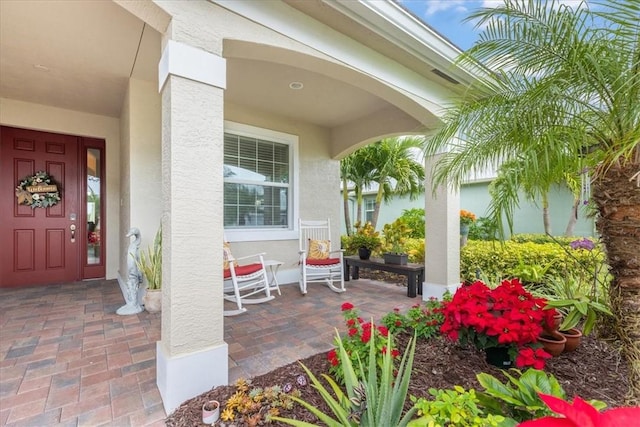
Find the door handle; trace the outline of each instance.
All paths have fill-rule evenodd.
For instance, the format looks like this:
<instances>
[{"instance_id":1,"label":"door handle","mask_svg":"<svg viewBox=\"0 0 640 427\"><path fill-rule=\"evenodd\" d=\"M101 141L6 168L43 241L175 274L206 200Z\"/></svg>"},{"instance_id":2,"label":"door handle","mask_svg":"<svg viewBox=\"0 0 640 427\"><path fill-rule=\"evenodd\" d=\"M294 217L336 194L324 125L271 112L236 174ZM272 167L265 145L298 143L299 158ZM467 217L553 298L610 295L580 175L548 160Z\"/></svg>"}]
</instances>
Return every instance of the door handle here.
<instances>
[{"instance_id":1,"label":"door handle","mask_svg":"<svg viewBox=\"0 0 640 427\"><path fill-rule=\"evenodd\" d=\"M72 243L75 242L75 234L76 226L75 224L71 224L69 228L70 228L71 232L71 241Z\"/></svg>"}]
</instances>

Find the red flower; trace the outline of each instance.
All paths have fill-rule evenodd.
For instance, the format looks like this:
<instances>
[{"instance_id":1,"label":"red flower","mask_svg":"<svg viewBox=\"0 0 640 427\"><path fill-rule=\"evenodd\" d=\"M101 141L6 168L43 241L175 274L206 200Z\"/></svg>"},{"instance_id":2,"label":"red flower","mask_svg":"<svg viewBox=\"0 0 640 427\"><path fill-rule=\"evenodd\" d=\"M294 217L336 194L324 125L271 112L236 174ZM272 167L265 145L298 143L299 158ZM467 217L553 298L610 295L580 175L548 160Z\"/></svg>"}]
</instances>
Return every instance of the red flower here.
<instances>
[{"instance_id":1,"label":"red flower","mask_svg":"<svg viewBox=\"0 0 640 427\"><path fill-rule=\"evenodd\" d=\"M339 360L337 356L337 353L335 349L333 349L328 352L327 357L329 361L333 366L337 366L339 364Z\"/></svg>"},{"instance_id":2,"label":"red flower","mask_svg":"<svg viewBox=\"0 0 640 427\"><path fill-rule=\"evenodd\" d=\"M350 328L348 332L348 335L351 337L357 334L358 334L358 329L354 328Z\"/></svg>"},{"instance_id":3,"label":"red flower","mask_svg":"<svg viewBox=\"0 0 640 427\"><path fill-rule=\"evenodd\" d=\"M388 329L384 326L378 326L378 330L382 336L387 337L388 335Z\"/></svg>"},{"instance_id":4,"label":"red flower","mask_svg":"<svg viewBox=\"0 0 640 427\"><path fill-rule=\"evenodd\" d=\"M364 344L368 343L371 338L371 329L364 329L361 338L361 340Z\"/></svg>"},{"instance_id":5,"label":"red flower","mask_svg":"<svg viewBox=\"0 0 640 427\"><path fill-rule=\"evenodd\" d=\"M347 325L347 326L351 327L355 325L356 321L355 319L348 319L346 323Z\"/></svg>"},{"instance_id":6,"label":"red flower","mask_svg":"<svg viewBox=\"0 0 640 427\"><path fill-rule=\"evenodd\" d=\"M393 349L391 353L391 354L393 358L397 358L400 354L400 351L397 349Z\"/></svg>"},{"instance_id":7,"label":"red flower","mask_svg":"<svg viewBox=\"0 0 640 427\"><path fill-rule=\"evenodd\" d=\"M526 421L518 425L521 427L615 427L636 425L637 421L640 417L640 407L623 407L610 409L601 413L595 408L577 396L572 403L567 402L559 398L541 393L538 393L540 397L549 408L553 411L564 416L566 418L545 417L534 420Z\"/></svg>"},{"instance_id":8,"label":"red flower","mask_svg":"<svg viewBox=\"0 0 640 427\"><path fill-rule=\"evenodd\" d=\"M400 320L396 320L395 322L395 326L399 327L402 326L402 322Z\"/></svg>"},{"instance_id":9,"label":"red flower","mask_svg":"<svg viewBox=\"0 0 640 427\"><path fill-rule=\"evenodd\" d=\"M540 370L544 368L545 364L545 360L551 357L547 352L540 348L535 350L530 347L526 347L519 352L515 362L517 367L521 368L524 367L532 367Z\"/></svg>"},{"instance_id":10,"label":"red flower","mask_svg":"<svg viewBox=\"0 0 640 427\"><path fill-rule=\"evenodd\" d=\"M342 303L341 310L344 311L350 310L354 308L354 306L353 304L349 302Z\"/></svg>"}]
</instances>

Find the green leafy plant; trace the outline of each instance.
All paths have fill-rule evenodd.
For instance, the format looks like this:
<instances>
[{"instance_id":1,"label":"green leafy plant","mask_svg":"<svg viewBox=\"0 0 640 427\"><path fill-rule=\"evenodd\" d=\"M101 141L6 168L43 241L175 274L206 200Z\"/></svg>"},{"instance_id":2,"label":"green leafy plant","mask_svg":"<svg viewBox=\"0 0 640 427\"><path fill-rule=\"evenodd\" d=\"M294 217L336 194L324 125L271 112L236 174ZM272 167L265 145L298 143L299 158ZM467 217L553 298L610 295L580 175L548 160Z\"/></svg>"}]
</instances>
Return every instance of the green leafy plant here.
<instances>
[{"instance_id":1,"label":"green leafy plant","mask_svg":"<svg viewBox=\"0 0 640 427\"><path fill-rule=\"evenodd\" d=\"M329 385L333 395L307 367L302 364L313 385L330 408L334 418L324 413L310 403L298 398L292 398L316 416L322 424L330 427L351 426L375 427L380 426L406 426L417 409L412 408L402 415L404 405L407 395L415 351L415 338L409 341L396 375L392 356L390 352L385 352L381 368L376 363L377 342L373 337L369 342L369 363L365 366L358 357L355 367L350 359L338 333L337 336L338 348L341 358L346 361L342 365L346 394L328 374L321 375ZM297 420L273 417L273 420L301 427L315 426L313 424ZM393 339L390 333L386 339L386 348L393 348Z\"/></svg>"},{"instance_id":2,"label":"green leafy plant","mask_svg":"<svg viewBox=\"0 0 640 427\"><path fill-rule=\"evenodd\" d=\"M502 415L485 414L480 405L474 389L467 391L462 386L455 386L454 389L444 390L429 389L429 393L433 396L433 401L422 398L417 399L411 396L420 417L410 422L409 427L453 426L458 427L480 427L499 426L504 427L517 424L514 420L507 420Z\"/></svg>"},{"instance_id":3,"label":"green leafy plant","mask_svg":"<svg viewBox=\"0 0 640 427\"><path fill-rule=\"evenodd\" d=\"M162 281L162 230L160 226L157 232L154 239L153 245L147 248L146 253L144 250L140 252L140 259L136 260L136 264L147 280L148 285L148 289L153 290L161 289Z\"/></svg>"},{"instance_id":4,"label":"green leafy plant","mask_svg":"<svg viewBox=\"0 0 640 427\"><path fill-rule=\"evenodd\" d=\"M397 253L405 253L404 244L407 236L411 230L407 224L402 218L398 218L392 224L386 224L383 226L384 244L384 250L388 252Z\"/></svg>"},{"instance_id":5,"label":"green leafy plant","mask_svg":"<svg viewBox=\"0 0 640 427\"><path fill-rule=\"evenodd\" d=\"M524 373L516 369L511 369L519 378L503 370L503 374L508 378L508 383L503 383L495 377L486 373L477 374L477 379L485 390L477 395L480 402L490 413L501 414L519 421L524 421L553 414L540 398L538 393L549 394L563 399L567 396L561 385L553 375L537 369L528 369ZM601 401L591 401L594 405L601 409L607 406Z\"/></svg>"},{"instance_id":6,"label":"green leafy plant","mask_svg":"<svg viewBox=\"0 0 640 427\"><path fill-rule=\"evenodd\" d=\"M345 241L345 249L352 254L357 252L361 248L366 248L373 252L378 251L382 245L382 239L380 236L379 232L375 231L373 226L369 221L363 224L358 221L355 225L355 230L353 234L344 239Z\"/></svg>"},{"instance_id":7,"label":"green leafy plant","mask_svg":"<svg viewBox=\"0 0 640 427\"><path fill-rule=\"evenodd\" d=\"M411 209L404 209L400 217L407 225L410 230L407 236L408 238L419 239L425 239L425 209L421 208L413 208Z\"/></svg>"},{"instance_id":8,"label":"green leafy plant","mask_svg":"<svg viewBox=\"0 0 640 427\"><path fill-rule=\"evenodd\" d=\"M423 304L415 304L407 311L406 315L400 313L400 310L397 308L383 316L382 323L388 328L391 333L396 333L410 329L415 333L418 339L428 339L439 335L441 326L444 321L444 316L442 313L442 302L435 298L431 298ZM446 294L442 301L451 301L451 294Z\"/></svg>"},{"instance_id":9,"label":"green leafy plant","mask_svg":"<svg viewBox=\"0 0 640 427\"><path fill-rule=\"evenodd\" d=\"M538 296L547 299L547 306L554 308L563 313L564 318L558 329L564 331L574 328L580 323L584 321L583 328L583 334L588 335L593 329L599 315L613 315L602 299L590 293L579 279L572 275L564 277L558 277L550 278L542 289L533 292Z\"/></svg>"},{"instance_id":10,"label":"green leafy plant","mask_svg":"<svg viewBox=\"0 0 640 427\"><path fill-rule=\"evenodd\" d=\"M468 238L472 240L484 240L486 241L497 240L498 231L498 227L495 221L490 218L486 217L480 217L470 225Z\"/></svg>"},{"instance_id":11,"label":"green leafy plant","mask_svg":"<svg viewBox=\"0 0 640 427\"><path fill-rule=\"evenodd\" d=\"M353 365L356 366L357 360L361 360L364 365L368 364L370 355L369 350L369 345L370 341L376 342L376 351L374 354L374 361L378 366L382 366L385 354L388 348L393 360L401 354L395 347L385 347L384 340L389 334L387 327L382 325L378 326L372 321L366 323L359 315L359 310L354 305L349 302L344 302L341 307L347 330L346 335L340 339L340 343L336 339L335 344L335 348L328 352L327 357L330 363L329 371L339 383L344 384L343 367L345 360L339 352L339 344L346 348L348 357Z\"/></svg>"}]
</instances>

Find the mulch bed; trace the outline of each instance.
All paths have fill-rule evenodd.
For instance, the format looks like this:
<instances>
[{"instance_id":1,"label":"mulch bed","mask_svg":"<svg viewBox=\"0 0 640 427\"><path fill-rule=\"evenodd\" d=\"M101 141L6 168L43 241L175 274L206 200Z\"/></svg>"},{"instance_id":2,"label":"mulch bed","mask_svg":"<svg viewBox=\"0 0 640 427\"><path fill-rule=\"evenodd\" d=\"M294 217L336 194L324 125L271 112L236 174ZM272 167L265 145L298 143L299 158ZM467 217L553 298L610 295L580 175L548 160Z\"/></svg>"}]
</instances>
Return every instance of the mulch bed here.
<instances>
[{"instance_id":1,"label":"mulch bed","mask_svg":"<svg viewBox=\"0 0 640 427\"><path fill-rule=\"evenodd\" d=\"M570 399L576 396L604 401L610 407L624 406L624 397L628 389L628 365L614 342L599 340L591 336L585 337L576 351L563 354L548 361L545 371L554 375L561 384ZM499 369L486 363L484 354L474 349L464 349L443 338L417 342L409 394L419 397L428 397L429 388L446 389L459 385L467 389L483 390L476 378L477 373L484 372L504 379ZM184 403L166 419L166 425L174 427L202 425L201 410L203 403L209 400L219 400L223 408L226 401L235 391L235 386L220 386ZM252 387L269 387L275 385L295 384L298 377L305 373L298 362L284 366L252 379ZM323 373L327 373L329 365L324 352L300 361L318 377ZM303 399L327 414L331 412L309 381L308 385L299 388ZM316 423L317 418L297 404L292 410L281 411L281 416ZM404 334L397 338L399 348L403 349L408 339ZM392 277L384 277L391 283L399 283ZM248 424L236 423L227 426L244 426ZM271 423L275 426L285 424Z\"/></svg>"}]
</instances>

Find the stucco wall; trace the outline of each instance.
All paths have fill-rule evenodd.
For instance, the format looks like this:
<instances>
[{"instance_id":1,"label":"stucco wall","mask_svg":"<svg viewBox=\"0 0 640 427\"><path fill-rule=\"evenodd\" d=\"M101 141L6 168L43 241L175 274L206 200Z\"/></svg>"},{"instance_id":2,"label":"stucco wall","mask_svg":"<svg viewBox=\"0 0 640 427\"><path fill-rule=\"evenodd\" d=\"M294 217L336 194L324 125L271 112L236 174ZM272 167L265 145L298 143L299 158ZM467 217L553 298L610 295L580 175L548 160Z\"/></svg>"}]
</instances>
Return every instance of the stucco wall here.
<instances>
[{"instance_id":1,"label":"stucco wall","mask_svg":"<svg viewBox=\"0 0 640 427\"><path fill-rule=\"evenodd\" d=\"M327 191L331 186L326 183L339 182L339 161L329 159L330 134L327 129L272 115L268 113L249 109L231 104L225 104L225 119L231 121L274 130L299 136L299 157L297 165L299 172L299 194L300 218L310 220L330 218L334 225L332 231L332 242L340 242L339 218L340 212L340 194L336 191ZM232 242L232 250L235 256L242 256L262 252L266 252L265 259L275 259L284 262L279 275L282 283L298 281L298 239L250 242Z\"/></svg>"},{"instance_id":2,"label":"stucco wall","mask_svg":"<svg viewBox=\"0 0 640 427\"><path fill-rule=\"evenodd\" d=\"M0 123L4 125L82 136L105 139L106 153L106 186L107 190L106 203L107 228L106 243L106 277L111 280L117 276L120 239L119 233L120 225L119 209L120 189L119 160L120 141L119 120L115 118L79 112L19 101L4 98L0 98Z\"/></svg>"},{"instance_id":3,"label":"stucco wall","mask_svg":"<svg viewBox=\"0 0 640 427\"><path fill-rule=\"evenodd\" d=\"M560 235L564 234L569 218L573 197L565 187L555 185L549 195L552 230L554 235ZM467 184L462 187L460 194L461 208L471 211L479 217L486 216L486 212L490 199L488 191L488 181L479 183ZM514 233L544 233L541 207L533 203L526 202L523 197L520 207L515 210ZM388 204L383 203L381 207L377 225L377 229L381 229L387 223L391 223L400 216L404 209L423 208L424 202L422 197L413 201L406 197L396 197ZM595 232L593 219L586 217L584 209L580 209L578 221L574 230L575 236L593 236ZM346 233L343 210L341 208L341 233ZM350 200L352 223L356 208L354 200ZM374 197L374 195L366 195L365 198Z\"/></svg>"}]
</instances>

